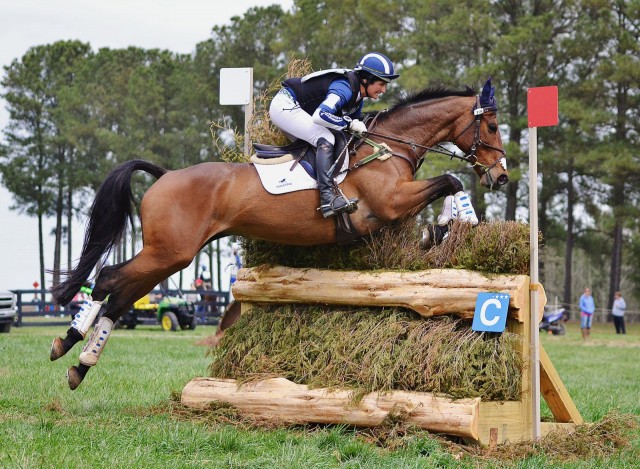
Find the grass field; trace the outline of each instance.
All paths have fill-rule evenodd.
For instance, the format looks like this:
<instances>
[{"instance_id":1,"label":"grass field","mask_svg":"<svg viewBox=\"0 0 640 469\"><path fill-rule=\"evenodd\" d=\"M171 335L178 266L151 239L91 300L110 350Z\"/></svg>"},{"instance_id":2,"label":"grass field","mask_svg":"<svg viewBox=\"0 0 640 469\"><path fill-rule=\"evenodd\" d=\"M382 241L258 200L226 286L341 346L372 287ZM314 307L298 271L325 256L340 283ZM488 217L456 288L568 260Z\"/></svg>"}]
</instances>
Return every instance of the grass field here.
<instances>
[{"instance_id":1,"label":"grass field","mask_svg":"<svg viewBox=\"0 0 640 469\"><path fill-rule=\"evenodd\" d=\"M542 451L519 462L460 456L423 432L411 433L398 449L380 448L351 429L336 426L269 430L234 426L202 418L186 419L173 411L172 398L193 377L207 375L206 348L196 343L214 332L214 327L199 327L194 331L164 333L157 327L148 326L131 331L119 330L113 333L99 365L92 369L79 389L72 392L67 388L65 369L77 363L80 346L56 362L50 362L48 356L51 340L66 329L61 327L35 327L13 328L10 334L0 334L0 468L84 468L109 467L184 468L199 467L268 468L380 468L479 467L638 467L640 459L640 435L632 433L630 447L607 456L558 462ZM627 336L616 336L611 325L596 325L590 341L583 344L576 323L570 323L565 337L544 336L540 338L586 421L597 422L612 410L640 416L640 326L631 326ZM543 417L551 416L543 403Z\"/></svg>"}]
</instances>

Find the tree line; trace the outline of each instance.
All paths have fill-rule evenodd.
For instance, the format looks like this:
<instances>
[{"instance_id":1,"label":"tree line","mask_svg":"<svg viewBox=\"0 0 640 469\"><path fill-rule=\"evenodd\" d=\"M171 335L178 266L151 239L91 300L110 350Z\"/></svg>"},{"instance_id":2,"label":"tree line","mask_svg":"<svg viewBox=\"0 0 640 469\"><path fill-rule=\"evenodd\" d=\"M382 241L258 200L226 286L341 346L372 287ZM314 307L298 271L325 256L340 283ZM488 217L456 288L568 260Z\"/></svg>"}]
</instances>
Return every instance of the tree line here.
<instances>
[{"instance_id":1,"label":"tree line","mask_svg":"<svg viewBox=\"0 0 640 469\"><path fill-rule=\"evenodd\" d=\"M13 195L18 211L38 218L41 284L45 285L42 220L55 218L54 268L73 263L71 221L87 209L100 182L116 164L139 157L171 169L221 159L209 129L212 121L242 128L242 108L219 105L219 69L225 67L253 67L257 94L284 75L291 58L307 58L315 69L352 66L363 53L377 49L395 60L401 75L376 108L389 106L397 97L437 84L461 89L465 83L477 87L490 75L494 80L511 181L501 193L486 192L467 169L435 156L429 156L418 177L429 177L449 170L461 177L482 217L526 220L528 200L527 161L527 87L558 85L560 125L539 131L539 217L544 246L542 275L548 294L569 305L586 285L609 307L615 291L623 288L636 295L640 273L632 267L640 261L638 210L639 165L640 1L603 0L533 1L488 0L460 2L436 0L295 0L290 12L276 6L252 8L226 25L212 27L211 36L196 44L191 54L137 48L92 50L90 44L72 40L34 46L4 69L1 85L10 116L0 153L1 182ZM135 232L128 247L123 243L118 259L125 259L135 248ZM136 191L141 195L147 182L141 176ZM423 215L433 217L433 208Z\"/></svg>"}]
</instances>

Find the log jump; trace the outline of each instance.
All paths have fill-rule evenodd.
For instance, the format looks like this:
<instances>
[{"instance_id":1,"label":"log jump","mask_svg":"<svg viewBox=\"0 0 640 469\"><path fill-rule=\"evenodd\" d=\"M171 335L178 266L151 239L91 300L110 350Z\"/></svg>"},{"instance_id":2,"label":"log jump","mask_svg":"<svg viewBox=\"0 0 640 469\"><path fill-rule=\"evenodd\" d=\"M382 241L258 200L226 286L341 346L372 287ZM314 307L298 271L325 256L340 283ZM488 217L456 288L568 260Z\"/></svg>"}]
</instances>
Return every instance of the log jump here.
<instances>
[{"instance_id":1,"label":"log jump","mask_svg":"<svg viewBox=\"0 0 640 469\"><path fill-rule=\"evenodd\" d=\"M196 408L205 408L212 402L227 403L256 418L288 423L328 423L372 427L378 426L393 413L401 413L407 422L432 432L459 436L470 442L491 446L499 443L532 440L532 397L530 367L525 366L520 377L522 391L520 400L503 402L483 401L479 398L453 399L431 393L399 391L369 393L356 403L353 399L353 391L342 389L311 389L283 378L275 378L242 384L234 380L210 378L194 378L182 391L182 404ZM377 307L388 306L409 308L424 317L452 314L464 318L473 318L477 293L491 291L510 293L507 330L520 336L517 347L524 363L528 363L530 338L529 277L525 275L486 275L468 270L444 269L410 272L368 272L298 269L279 266L264 267L241 269L233 288L234 297L242 303L243 314L255 304L321 304ZM569 431L583 420L547 355L541 346L541 392L557 422L542 422L543 434L560 427ZM546 297L540 287L542 301L537 316L540 321Z\"/></svg>"}]
</instances>

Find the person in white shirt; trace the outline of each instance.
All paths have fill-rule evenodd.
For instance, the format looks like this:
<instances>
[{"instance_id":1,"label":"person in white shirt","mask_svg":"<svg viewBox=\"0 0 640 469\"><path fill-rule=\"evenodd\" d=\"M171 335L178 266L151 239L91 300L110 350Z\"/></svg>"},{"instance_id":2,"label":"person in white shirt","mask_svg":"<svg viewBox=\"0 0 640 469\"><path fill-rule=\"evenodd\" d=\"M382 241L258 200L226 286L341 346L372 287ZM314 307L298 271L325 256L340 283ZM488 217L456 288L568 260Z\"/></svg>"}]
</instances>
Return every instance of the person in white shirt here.
<instances>
[{"instance_id":1,"label":"person in white shirt","mask_svg":"<svg viewBox=\"0 0 640 469\"><path fill-rule=\"evenodd\" d=\"M612 311L613 318L616 331L617 334L626 334L626 330L624 320L624 314L626 307L626 302L622 296L620 291L616 291L614 295L614 299Z\"/></svg>"}]
</instances>

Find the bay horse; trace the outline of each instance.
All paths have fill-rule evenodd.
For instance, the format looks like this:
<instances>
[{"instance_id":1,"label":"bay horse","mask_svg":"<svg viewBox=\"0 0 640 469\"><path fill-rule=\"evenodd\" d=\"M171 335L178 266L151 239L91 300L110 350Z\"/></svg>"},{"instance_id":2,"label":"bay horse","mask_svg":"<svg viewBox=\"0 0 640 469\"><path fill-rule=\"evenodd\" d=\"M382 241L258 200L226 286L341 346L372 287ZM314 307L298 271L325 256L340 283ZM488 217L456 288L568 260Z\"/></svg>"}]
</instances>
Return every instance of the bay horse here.
<instances>
[{"instance_id":1,"label":"bay horse","mask_svg":"<svg viewBox=\"0 0 640 469\"><path fill-rule=\"evenodd\" d=\"M119 165L106 178L97 192L91 208L81 256L76 267L67 274L66 280L53 288L54 297L59 304L67 304L87 280L94 268L121 237L132 214L131 176L140 169L158 179L145 193L140 206L140 218L143 234L143 248L133 258L122 263L103 267L96 276L92 297L73 321L64 339L56 338L51 346L50 359L55 360L67 353L78 342L83 340L102 306L105 311L82 351L79 365L70 367L67 373L69 388L76 389L99 357L110 334L112 325L133 303L171 275L187 267L203 246L215 239L235 235L291 245L316 245L336 242L335 220L325 219L316 209L319 205L319 192L313 189L273 196L264 189L253 165L248 163L207 162L171 172L144 160L132 160ZM394 157L362 164L372 152L370 144L360 145L350 159L348 176L339 186L348 198L359 198L359 209L349 217L358 233L365 236L392 222L414 216L436 199L462 192L462 184L456 177L447 174L425 180L414 180L418 167L427 152L441 142L452 142L466 154L460 158L471 165L480 178L481 184L495 190L508 182L505 154L498 126L494 89L489 78L478 96L469 86L462 90L431 88L404 99L372 122L366 135L370 141L387 144Z\"/></svg>"}]
</instances>

